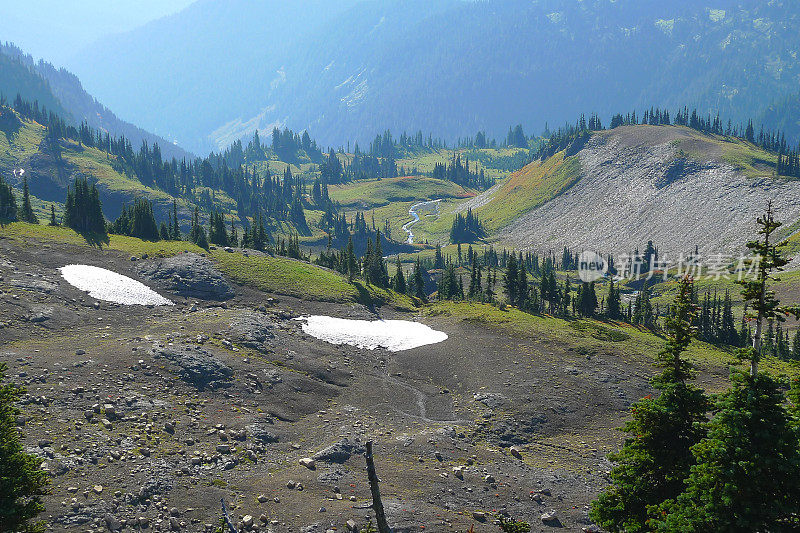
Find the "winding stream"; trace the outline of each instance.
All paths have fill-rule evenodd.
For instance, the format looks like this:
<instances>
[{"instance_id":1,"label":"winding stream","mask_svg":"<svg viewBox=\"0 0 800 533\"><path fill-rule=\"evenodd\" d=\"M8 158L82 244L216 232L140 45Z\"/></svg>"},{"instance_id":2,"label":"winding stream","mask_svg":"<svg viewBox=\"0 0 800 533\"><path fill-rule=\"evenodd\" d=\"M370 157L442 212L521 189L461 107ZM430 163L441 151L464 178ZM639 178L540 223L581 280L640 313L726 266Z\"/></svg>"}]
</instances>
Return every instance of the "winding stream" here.
<instances>
[{"instance_id":1,"label":"winding stream","mask_svg":"<svg viewBox=\"0 0 800 533\"><path fill-rule=\"evenodd\" d=\"M420 217L417 211L420 209L434 207L434 213L438 216L440 199L425 201L414 204L409 210L409 214L413 219L401 227L408 235L407 244L413 244L414 235L410 228L419 221Z\"/></svg>"}]
</instances>

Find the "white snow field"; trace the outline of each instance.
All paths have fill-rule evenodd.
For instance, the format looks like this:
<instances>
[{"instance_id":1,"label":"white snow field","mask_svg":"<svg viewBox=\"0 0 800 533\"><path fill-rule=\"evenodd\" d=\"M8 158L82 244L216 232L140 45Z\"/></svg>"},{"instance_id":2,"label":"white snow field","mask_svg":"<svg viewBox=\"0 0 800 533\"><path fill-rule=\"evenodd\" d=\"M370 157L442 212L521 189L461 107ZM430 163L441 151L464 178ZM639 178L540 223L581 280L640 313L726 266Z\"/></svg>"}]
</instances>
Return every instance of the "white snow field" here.
<instances>
[{"instance_id":1,"label":"white snow field","mask_svg":"<svg viewBox=\"0 0 800 533\"><path fill-rule=\"evenodd\" d=\"M68 265L59 269L64 279L73 286L83 291L88 292L91 297L101 300L126 305L174 305L171 301L163 297L145 285L133 279L106 269L87 265Z\"/></svg>"},{"instance_id":2,"label":"white snow field","mask_svg":"<svg viewBox=\"0 0 800 533\"><path fill-rule=\"evenodd\" d=\"M448 338L448 334L433 329L421 323L401 320L377 320L373 321L344 319L327 316L314 315L295 319L303 322L302 328L304 332L314 337L336 345L345 344L371 350L382 347L395 352L441 342Z\"/></svg>"}]
</instances>

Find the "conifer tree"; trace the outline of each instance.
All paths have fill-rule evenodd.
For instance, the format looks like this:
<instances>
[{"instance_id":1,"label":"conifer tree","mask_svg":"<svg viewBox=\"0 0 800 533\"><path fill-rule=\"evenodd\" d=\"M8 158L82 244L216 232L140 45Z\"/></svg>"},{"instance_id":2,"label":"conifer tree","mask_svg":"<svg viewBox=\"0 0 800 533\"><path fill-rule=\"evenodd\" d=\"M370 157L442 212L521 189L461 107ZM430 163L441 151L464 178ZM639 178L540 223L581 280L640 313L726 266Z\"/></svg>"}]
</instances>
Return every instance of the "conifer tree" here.
<instances>
[{"instance_id":1,"label":"conifer tree","mask_svg":"<svg viewBox=\"0 0 800 533\"><path fill-rule=\"evenodd\" d=\"M579 289L578 296L578 310L582 317L593 317L597 306L597 299L594 282L588 283L584 282Z\"/></svg>"},{"instance_id":2,"label":"conifer tree","mask_svg":"<svg viewBox=\"0 0 800 533\"><path fill-rule=\"evenodd\" d=\"M50 226L58 226L58 222L57 222L54 204L51 204L50 222L49 223Z\"/></svg>"},{"instance_id":3,"label":"conifer tree","mask_svg":"<svg viewBox=\"0 0 800 533\"><path fill-rule=\"evenodd\" d=\"M400 256L398 253L396 261L396 272L393 278L392 283L392 289L398 293L403 294L407 291L405 276L404 276L402 264L400 260Z\"/></svg>"},{"instance_id":4,"label":"conifer tree","mask_svg":"<svg viewBox=\"0 0 800 533\"><path fill-rule=\"evenodd\" d=\"M349 238L346 250L346 268L348 277L348 281L352 283L358 269L355 255L352 234Z\"/></svg>"},{"instance_id":5,"label":"conifer tree","mask_svg":"<svg viewBox=\"0 0 800 533\"><path fill-rule=\"evenodd\" d=\"M17 202L11 186L3 180L2 176L0 176L0 221L12 221L17 219Z\"/></svg>"},{"instance_id":6,"label":"conifer tree","mask_svg":"<svg viewBox=\"0 0 800 533\"><path fill-rule=\"evenodd\" d=\"M743 279L737 282L743 286L742 293L744 299L751 310L747 317L756 321L752 348L740 351L740 356L750 361L750 374L755 377L758 373L758 365L762 355L763 322L784 321L786 314L793 312L795 316L799 315L797 308L781 308L774 292L768 287L774 271L781 271L788 261L782 254L782 248L786 243L774 243L774 233L783 225L774 219L772 204L769 201L766 213L757 219L759 240L750 241L746 244L754 256L750 261L750 265L756 267L756 279Z\"/></svg>"},{"instance_id":7,"label":"conifer tree","mask_svg":"<svg viewBox=\"0 0 800 533\"><path fill-rule=\"evenodd\" d=\"M234 219L232 216L231 219L230 232L228 236L229 245L233 247L239 247L239 239L237 229L234 223Z\"/></svg>"},{"instance_id":8,"label":"conifer tree","mask_svg":"<svg viewBox=\"0 0 800 533\"><path fill-rule=\"evenodd\" d=\"M756 256L751 264L758 264L755 280L741 280L743 295L754 311L749 316L757 321L752 347L740 349L740 357L750 363L749 374L733 369L731 373L732 387L721 395L715 406L716 415L707 425L707 437L692 448L695 462L683 493L662 505L656 522L657 528L664 531L763 531L796 530L800 525L800 448L795 422L784 407L785 399L780 382L758 370L758 364L762 354L762 320L781 321L787 313L798 315L797 307L782 307L768 285L773 271L781 269L787 262L782 253L782 245L772 242L773 233L782 225L775 220L770 202L765 214L757 219L759 240L749 242L747 246Z\"/></svg>"},{"instance_id":9,"label":"conifer tree","mask_svg":"<svg viewBox=\"0 0 800 533\"><path fill-rule=\"evenodd\" d=\"M517 308L525 310L528 306L530 295L526 269L524 264L518 262L518 274L516 287L517 295Z\"/></svg>"},{"instance_id":10,"label":"conifer tree","mask_svg":"<svg viewBox=\"0 0 800 533\"><path fill-rule=\"evenodd\" d=\"M608 317L613 320L618 320L622 318L621 302L619 289L615 287L613 279L611 279L609 283L609 288L606 300L606 306L607 310L606 313Z\"/></svg>"},{"instance_id":11,"label":"conifer tree","mask_svg":"<svg viewBox=\"0 0 800 533\"><path fill-rule=\"evenodd\" d=\"M620 451L610 456L615 465L611 473L612 485L593 503L590 517L600 526L610 531L640 532L653 530L648 522L654 507L680 494L694 460L690 449L705 435L697 423L704 421L708 403L703 391L689 383L694 373L692 365L682 357L695 333L692 322L696 310L691 301L692 281L685 277L680 284L672 315L666 319L667 342L658 356L657 365L664 370L650 382L660 394L655 398L647 397L635 403L631 409L632 419L623 427L629 435Z\"/></svg>"},{"instance_id":12,"label":"conifer tree","mask_svg":"<svg viewBox=\"0 0 800 533\"><path fill-rule=\"evenodd\" d=\"M422 274L422 270L421 263L419 257L418 257L414 268L412 280L413 280L414 295L418 298L423 301L428 301L425 293L425 284L424 279Z\"/></svg>"},{"instance_id":13,"label":"conifer tree","mask_svg":"<svg viewBox=\"0 0 800 533\"><path fill-rule=\"evenodd\" d=\"M504 287L508 300L509 304L514 305L518 304L518 284L519 274L517 270L517 263L515 254L511 254L508 258L506 265L506 270L504 278Z\"/></svg>"},{"instance_id":14,"label":"conifer tree","mask_svg":"<svg viewBox=\"0 0 800 533\"><path fill-rule=\"evenodd\" d=\"M196 205L195 207L192 220L191 232L190 230L189 240L198 246L205 249L209 248L206 232L200 220L199 213L199 209Z\"/></svg>"},{"instance_id":15,"label":"conifer tree","mask_svg":"<svg viewBox=\"0 0 800 533\"><path fill-rule=\"evenodd\" d=\"M65 203L64 224L78 232L94 234L102 237L107 234L106 223L103 215L99 192L95 184L89 185L87 178L76 178L72 188L68 187L67 196Z\"/></svg>"},{"instance_id":16,"label":"conifer tree","mask_svg":"<svg viewBox=\"0 0 800 533\"><path fill-rule=\"evenodd\" d=\"M173 204L171 226L170 230L171 240L181 240L181 233L179 224L178 220L177 209L177 201L173 198Z\"/></svg>"},{"instance_id":17,"label":"conifer tree","mask_svg":"<svg viewBox=\"0 0 800 533\"><path fill-rule=\"evenodd\" d=\"M19 219L24 222L35 224L39 223L38 219L33 211L30 200L29 188L27 178L23 178L23 196L22 207L19 215Z\"/></svg>"},{"instance_id":18,"label":"conifer tree","mask_svg":"<svg viewBox=\"0 0 800 533\"><path fill-rule=\"evenodd\" d=\"M25 452L19 438L17 427L17 419L19 412L16 406L25 390L12 384L0 384L0 531L37 533L45 531L45 524L41 522L33 522L38 514L45 510L40 497L45 494L48 481L47 474L41 470L42 459ZM7 365L0 363L0 383L4 380Z\"/></svg>"}]
</instances>

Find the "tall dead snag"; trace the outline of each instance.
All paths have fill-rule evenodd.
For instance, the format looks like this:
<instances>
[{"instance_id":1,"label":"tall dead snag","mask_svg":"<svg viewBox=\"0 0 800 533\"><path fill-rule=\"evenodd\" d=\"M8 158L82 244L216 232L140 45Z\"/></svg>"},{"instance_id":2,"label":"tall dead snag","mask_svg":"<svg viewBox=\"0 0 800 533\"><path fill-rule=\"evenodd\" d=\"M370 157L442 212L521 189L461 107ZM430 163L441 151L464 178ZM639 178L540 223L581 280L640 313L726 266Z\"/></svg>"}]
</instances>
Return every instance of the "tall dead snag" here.
<instances>
[{"instance_id":1,"label":"tall dead snag","mask_svg":"<svg viewBox=\"0 0 800 533\"><path fill-rule=\"evenodd\" d=\"M372 506L375 513L378 531L380 533L392 533L387 523L381 499L377 476L374 464L372 450L372 441L366 441L366 464L368 476L372 497Z\"/></svg>"}]
</instances>

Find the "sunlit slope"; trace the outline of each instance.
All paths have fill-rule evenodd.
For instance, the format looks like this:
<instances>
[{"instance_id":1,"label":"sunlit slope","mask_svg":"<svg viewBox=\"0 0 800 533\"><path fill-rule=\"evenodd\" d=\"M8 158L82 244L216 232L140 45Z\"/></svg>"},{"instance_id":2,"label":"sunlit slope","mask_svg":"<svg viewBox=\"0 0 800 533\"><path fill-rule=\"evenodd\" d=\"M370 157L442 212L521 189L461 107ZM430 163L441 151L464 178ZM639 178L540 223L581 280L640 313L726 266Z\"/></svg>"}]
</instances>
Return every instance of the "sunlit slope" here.
<instances>
[{"instance_id":1,"label":"sunlit slope","mask_svg":"<svg viewBox=\"0 0 800 533\"><path fill-rule=\"evenodd\" d=\"M489 231L491 239L515 246L548 249L592 247L605 252L626 253L652 240L664 251L687 251L697 246L707 251L738 251L752 231L752 222L769 200L773 200L780 218L790 223L800 219L800 182L774 175L777 156L739 139L705 134L688 128L671 126L630 126L594 133L584 149L565 159L563 151L543 161L536 161L510 176L500 187L484 196L469 200Z\"/></svg>"}]
</instances>

